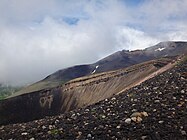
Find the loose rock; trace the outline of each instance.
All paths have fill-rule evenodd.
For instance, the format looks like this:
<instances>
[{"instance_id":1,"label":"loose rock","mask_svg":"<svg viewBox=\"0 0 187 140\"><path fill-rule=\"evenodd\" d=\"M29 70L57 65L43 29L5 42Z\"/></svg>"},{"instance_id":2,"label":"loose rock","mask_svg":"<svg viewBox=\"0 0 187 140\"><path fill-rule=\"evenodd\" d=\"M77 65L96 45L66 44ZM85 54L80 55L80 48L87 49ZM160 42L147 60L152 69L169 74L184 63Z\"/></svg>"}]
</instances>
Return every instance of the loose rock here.
<instances>
[{"instance_id":1,"label":"loose rock","mask_svg":"<svg viewBox=\"0 0 187 140\"><path fill-rule=\"evenodd\" d=\"M130 124L131 123L131 119L129 118L128 117L125 121L125 123Z\"/></svg>"}]
</instances>

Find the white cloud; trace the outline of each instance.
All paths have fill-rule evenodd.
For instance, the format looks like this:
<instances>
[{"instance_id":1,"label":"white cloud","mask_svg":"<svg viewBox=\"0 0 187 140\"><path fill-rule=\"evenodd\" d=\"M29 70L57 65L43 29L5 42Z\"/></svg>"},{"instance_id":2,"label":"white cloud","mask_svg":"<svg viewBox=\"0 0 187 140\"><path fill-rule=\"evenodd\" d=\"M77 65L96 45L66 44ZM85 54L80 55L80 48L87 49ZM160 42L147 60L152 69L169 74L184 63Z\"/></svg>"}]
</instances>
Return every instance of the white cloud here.
<instances>
[{"instance_id":1,"label":"white cloud","mask_svg":"<svg viewBox=\"0 0 187 140\"><path fill-rule=\"evenodd\" d=\"M14 84L25 84L37 81L54 72L59 69L77 64L90 63L94 62L99 59L120 49L128 49L132 50L137 49L141 49L155 44L163 40L186 40L186 19L182 20L185 10L183 5L176 1L170 2L169 10L167 7L167 2L163 1L155 2L157 1L148 1L132 8L129 8L128 5L120 1L115 1L111 0L107 1L91 1L85 0L81 1L73 0L69 1L63 0L62 1L56 0L34 0L30 1L18 0L16 2L13 0L8 1L2 0L0 2L0 67L0 82L4 82ZM70 25L63 21L63 17L75 17L80 19L76 25ZM174 14L178 19L172 19L172 23L168 17ZM158 14L164 10L163 14Z\"/></svg>"},{"instance_id":2,"label":"white cloud","mask_svg":"<svg viewBox=\"0 0 187 140\"><path fill-rule=\"evenodd\" d=\"M33 82L40 79L57 70L65 67L77 64L92 62L98 59L106 53L112 52L116 49L112 47L114 46L115 42L111 29L105 27L101 24L98 23L92 24L88 21L83 22L76 26L67 25L66 23L61 24L57 22L53 19L48 16L41 24L34 27L23 28L18 30L14 28L9 29L7 28L1 31L0 36L2 36L0 52L0 58L5 60L3 65L6 65L6 71L2 72L7 74L0 75L0 79L7 80L15 84L19 84Z\"/></svg>"},{"instance_id":3,"label":"white cloud","mask_svg":"<svg viewBox=\"0 0 187 140\"><path fill-rule=\"evenodd\" d=\"M140 6L136 15L136 16L140 17L137 19L140 20L140 24L145 27L147 32L151 32L152 34L156 33L160 33L164 31L167 31L174 30L172 31L181 30L179 24L185 25L187 21L187 9L186 11L187 1L185 0L154 0L150 1L146 0L145 3Z\"/></svg>"},{"instance_id":4,"label":"white cloud","mask_svg":"<svg viewBox=\"0 0 187 140\"><path fill-rule=\"evenodd\" d=\"M117 36L118 38L118 43L116 45L120 46L122 49L125 48L129 50L142 49L149 47L159 42L159 40L153 37L152 37L141 31L126 27L123 27L119 28Z\"/></svg>"}]
</instances>

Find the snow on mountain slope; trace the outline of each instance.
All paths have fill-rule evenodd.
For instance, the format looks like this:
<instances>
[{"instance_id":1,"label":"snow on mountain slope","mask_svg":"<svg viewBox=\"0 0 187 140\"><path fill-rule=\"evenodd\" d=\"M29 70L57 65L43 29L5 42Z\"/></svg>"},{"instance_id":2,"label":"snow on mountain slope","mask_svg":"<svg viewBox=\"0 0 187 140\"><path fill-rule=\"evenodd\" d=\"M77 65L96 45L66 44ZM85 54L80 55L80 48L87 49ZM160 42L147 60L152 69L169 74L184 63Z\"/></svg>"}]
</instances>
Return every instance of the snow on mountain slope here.
<instances>
[{"instance_id":1,"label":"snow on mountain slope","mask_svg":"<svg viewBox=\"0 0 187 140\"><path fill-rule=\"evenodd\" d=\"M159 48L154 51L161 51L165 49L166 48Z\"/></svg>"},{"instance_id":2,"label":"snow on mountain slope","mask_svg":"<svg viewBox=\"0 0 187 140\"><path fill-rule=\"evenodd\" d=\"M98 64L93 71L93 72L90 73L93 74L94 74L98 68L99 66Z\"/></svg>"}]
</instances>

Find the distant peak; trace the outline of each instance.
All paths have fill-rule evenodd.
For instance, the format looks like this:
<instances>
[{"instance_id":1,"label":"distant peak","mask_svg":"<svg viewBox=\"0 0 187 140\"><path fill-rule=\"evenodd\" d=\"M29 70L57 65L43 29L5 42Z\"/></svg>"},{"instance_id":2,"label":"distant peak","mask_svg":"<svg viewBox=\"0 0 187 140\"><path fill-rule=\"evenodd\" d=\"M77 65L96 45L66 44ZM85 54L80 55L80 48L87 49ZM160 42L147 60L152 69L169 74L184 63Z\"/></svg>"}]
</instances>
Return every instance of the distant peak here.
<instances>
[{"instance_id":1,"label":"distant peak","mask_svg":"<svg viewBox=\"0 0 187 140\"><path fill-rule=\"evenodd\" d=\"M158 45L166 45L176 43L187 43L187 41L163 41L157 44Z\"/></svg>"}]
</instances>

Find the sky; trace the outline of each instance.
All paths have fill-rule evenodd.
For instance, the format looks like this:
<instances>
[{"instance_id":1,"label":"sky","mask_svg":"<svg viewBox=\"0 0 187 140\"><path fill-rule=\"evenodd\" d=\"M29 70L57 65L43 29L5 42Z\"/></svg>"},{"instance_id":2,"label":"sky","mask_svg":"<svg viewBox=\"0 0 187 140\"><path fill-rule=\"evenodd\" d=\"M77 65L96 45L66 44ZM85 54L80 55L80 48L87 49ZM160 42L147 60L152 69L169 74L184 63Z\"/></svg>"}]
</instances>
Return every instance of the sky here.
<instances>
[{"instance_id":1,"label":"sky","mask_svg":"<svg viewBox=\"0 0 187 140\"><path fill-rule=\"evenodd\" d=\"M26 0L0 0L0 83L15 85L25 85L33 83L44 78L48 75L58 70L74 65L92 63L110 54L123 49L129 50L142 49L156 44L162 41L180 41L187 41L187 0Z\"/></svg>"}]
</instances>

